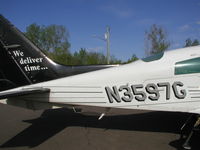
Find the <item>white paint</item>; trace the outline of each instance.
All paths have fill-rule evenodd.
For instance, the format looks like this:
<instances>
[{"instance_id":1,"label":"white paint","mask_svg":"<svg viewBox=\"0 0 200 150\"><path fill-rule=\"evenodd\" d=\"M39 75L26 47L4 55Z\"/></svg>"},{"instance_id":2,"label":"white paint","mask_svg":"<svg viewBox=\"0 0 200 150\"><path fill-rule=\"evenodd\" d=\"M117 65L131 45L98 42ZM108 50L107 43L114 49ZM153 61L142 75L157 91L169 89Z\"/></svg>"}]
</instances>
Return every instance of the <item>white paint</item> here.
<instances>
[{"instance_id":1,"label":"white paint","mask_svg":"<svg viewBox=\"0 0 200 150\"><path fill-rule=\"evenodd\" d=\"M24 52L20 50L16 50L12 52L14 57L15 57L17 62L23 67L26 72L34 71L47 70L48 68L49 67L45 67L41 66L42 62L43 62L43 58L39 57L38 58L34 58L29 56L28 57L24 55Z\"/></svg>"},{"instance_id":2,"label":"white paint","mask_svg":"<svg viewBox=\"0 0 200 150\"><path fill-rule=\"evenodd\" d=\"M175 63L181 61L198 57L200 57L196 55L200 55L200 46L195 47L185 48L172 51L167 51L161 59L155 61L149 62L144 62L141 60L125 65L121 66L82 74L55 80L27 86L23 87L23 88L38 87L42 87L51 89L50 94L43 95L43 94L32 95L24 97L23 100L30 101L57 104L64 106L75 106L79 105L84 106L93 106L111 108L134 109L156 110L163 111L172 111L189 112L200 113L200 98L193 99L189 91L192 89L194 90L199 89L200 81L200 73L180 75L174 75L174 71ZM139 102L133 99L131 102L109 103L109 101L105 91L105 87L107 86L111 87L116 86L126 85L141 84L146 85L150 83L168 82L172 85L175 81L179 81L184 83L184 89L186 89L187 93L186 97L183 99L177 99L173 93L172 89L170 89L171 94L169 100L166 100L165 90L163 87L159 87L160 97L158 101L152 101L148 99L143 102ZM8 91L14 91L21 90L22 88L17 88Z\"/></svg>"}]
</instances>

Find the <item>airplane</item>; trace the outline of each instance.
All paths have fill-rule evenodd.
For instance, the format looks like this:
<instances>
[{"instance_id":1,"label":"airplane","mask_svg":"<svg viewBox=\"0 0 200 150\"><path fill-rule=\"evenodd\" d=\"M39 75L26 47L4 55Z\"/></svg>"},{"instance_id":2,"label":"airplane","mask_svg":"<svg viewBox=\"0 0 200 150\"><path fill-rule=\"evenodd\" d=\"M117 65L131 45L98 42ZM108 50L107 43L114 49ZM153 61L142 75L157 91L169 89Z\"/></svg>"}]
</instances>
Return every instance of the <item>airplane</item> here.
<instances>
[{"instance_id":1,"label":"airplane","mask_svg":"<svg viewBox=\"0 0 200 150\"><path fill-rule=\"evenodd\" d=\"M65 66L54 62L50 59L37 47L26 37L5 18L1 14L0 17L0 73L0 78L7 79L10 80L0 80L0 91L2 91L10 88L17 87L25 85L32 84L44 81L47 81L64 77L83 73L96 70L117 66L118 65L99 65L77 66ZM15 74L15 76L12 75Z\"/></svg>"},{"instance_id":2,"label":"airplane","mask_svg":"<svg viewBox=\"0 0 200 150\"><path fill-rule=\"evenodd\" d=\"M184 149L191 149L189 142L193 133L195 128L199 127L200 121L199 117L200 111L200 46L184 48L162 52L146 58L138 60L129 64L120 65L80 66L63 66L52 61L45 55L15 27L5 18L1 14L0 19L0 70L0 85L1 89L0 96L0 103L13 105L35 110L65 107L79 113L87 107L101 108L93 111L99 114L99 121L114 108L124 109L158 111L183 112L191 113L193 115L184 124L182 130L189 123L191 118L195 118L194 126L183 145Z\"/></svg>"}]
</instances>

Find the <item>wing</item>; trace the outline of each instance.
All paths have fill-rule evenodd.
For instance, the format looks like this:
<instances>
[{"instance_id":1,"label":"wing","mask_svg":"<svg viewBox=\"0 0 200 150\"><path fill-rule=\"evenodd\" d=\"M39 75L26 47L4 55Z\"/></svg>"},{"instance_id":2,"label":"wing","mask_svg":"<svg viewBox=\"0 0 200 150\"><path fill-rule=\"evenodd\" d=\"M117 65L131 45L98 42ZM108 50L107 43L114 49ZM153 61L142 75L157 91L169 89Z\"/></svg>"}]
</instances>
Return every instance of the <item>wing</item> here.
<instances>
[{"instance_id":1,"label":"wing","mask_svg":"<svg viewBox=\"0 0 200 150\"><path fill-rule=\"evenodd\" d=\"M49 93L50 91L50 89L46 88L25 88L27 89L22 89L10 91L0 92L0 99L10 98L12 97L16 97L17 99L17 97L29 95L34 94Z\"/></svg>"}]
</instances>

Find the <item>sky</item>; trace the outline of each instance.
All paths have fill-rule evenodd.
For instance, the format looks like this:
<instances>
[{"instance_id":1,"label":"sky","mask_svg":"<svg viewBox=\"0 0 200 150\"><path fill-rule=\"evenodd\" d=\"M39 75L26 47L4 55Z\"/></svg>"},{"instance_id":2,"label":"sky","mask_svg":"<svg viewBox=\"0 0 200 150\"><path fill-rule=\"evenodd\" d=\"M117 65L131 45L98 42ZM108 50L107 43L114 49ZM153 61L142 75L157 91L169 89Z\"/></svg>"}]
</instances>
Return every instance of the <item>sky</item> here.
<instances>
[{"instance_id":1,"label":"sky","mask_svg":"<svg viewBox=\"0 0 200 150\"><path fill-rule=\"evenodd\" d=\"M1 0L0 9L0 13L14 24L17 28L23 32L25 32L27 26L33 23L37 23L39 25L52 25L50 24L62 25L66 27L70 34L69 41L71 45L70 50L72 52L78 51L81 47L87 49L88 51L99 52L106 54L106 42L96 37L102 37L103 39L106 30L106 26L109 26L111 30L110 43L111 54L121 60L125 61L134 54L140 58L145 57L145 31L148 31L153 24L156 24L163 27L166 31L168 36L168 40L172 43L169 49L174 49L183 47L184 43L187 38L196 39L200 39L200 0Z\"/></svg>"}]
</instances>

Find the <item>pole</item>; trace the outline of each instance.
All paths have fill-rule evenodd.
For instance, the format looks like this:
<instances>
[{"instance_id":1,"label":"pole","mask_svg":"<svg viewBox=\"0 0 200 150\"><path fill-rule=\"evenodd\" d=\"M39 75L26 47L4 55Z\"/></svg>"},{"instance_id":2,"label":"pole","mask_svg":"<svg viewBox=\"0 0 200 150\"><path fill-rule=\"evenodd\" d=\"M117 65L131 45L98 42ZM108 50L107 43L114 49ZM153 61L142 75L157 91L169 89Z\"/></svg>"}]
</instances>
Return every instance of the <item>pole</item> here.
<instances>
[{"instance_id":1,"label":"pole","mask_svg":"<svg viewBox=\"0 0 200 150\"><path fill-rule=\"evenodd\" d=\"M107 64L110 64L110 27L108 26L107 25L106 30L105 37L106 41L107 45L106 43L107 47Z\"/></svg>"}]
</instances>

